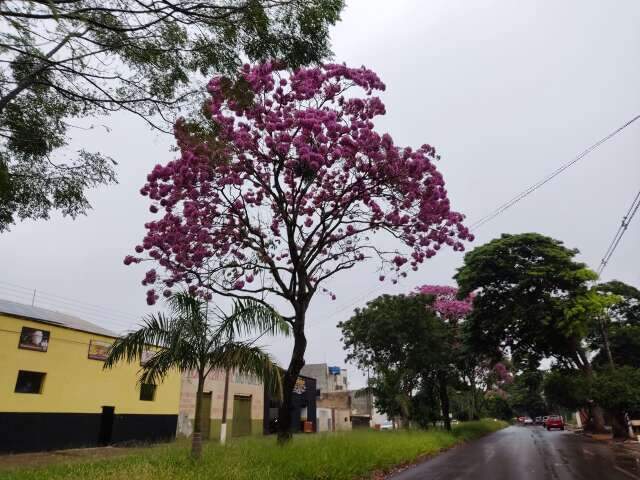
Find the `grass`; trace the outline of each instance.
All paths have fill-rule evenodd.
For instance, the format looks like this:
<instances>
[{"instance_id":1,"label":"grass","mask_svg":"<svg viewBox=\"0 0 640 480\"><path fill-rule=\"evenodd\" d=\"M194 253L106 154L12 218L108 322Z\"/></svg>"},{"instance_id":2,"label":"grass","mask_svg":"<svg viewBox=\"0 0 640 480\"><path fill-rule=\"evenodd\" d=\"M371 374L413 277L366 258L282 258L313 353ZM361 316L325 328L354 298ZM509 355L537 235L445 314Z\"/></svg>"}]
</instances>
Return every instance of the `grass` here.
<instances>
[{"instance_id":1,"label":"grass","mask_svg":"<svg viewBox=\"0 0 640 480\"><path fill-rule=\"evenodd\" d=\"M433 454L462 442L474 439L505 427L507 423L489 420L457 424L451 433L440 430L382 431L361 430L334 434L300 435L285 447L279 447L273 437L256 437L233 440L224 447L212 442L206 445L201 463L190 460L188 446L183 443L163 445L135 451L129 455L113 459L53 465L37 468L23 468L0 471L1 480L58 480L158 480L203 479L246 480L258 478L262 480L346 480L369 477L373 471L388 470L395 466L411 462L425 455Z\"/></svg>"}]
</instances>

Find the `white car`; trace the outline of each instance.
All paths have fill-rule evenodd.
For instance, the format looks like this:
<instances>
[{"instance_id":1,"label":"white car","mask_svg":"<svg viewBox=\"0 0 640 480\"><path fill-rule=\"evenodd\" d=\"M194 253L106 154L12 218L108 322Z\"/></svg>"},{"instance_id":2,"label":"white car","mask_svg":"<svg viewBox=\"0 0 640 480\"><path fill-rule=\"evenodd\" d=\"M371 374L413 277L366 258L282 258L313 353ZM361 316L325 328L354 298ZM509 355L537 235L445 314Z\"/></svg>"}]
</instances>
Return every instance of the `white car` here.
<instances>
[{"instance_id":1,"label":"white car","mask_svg":"<svg viewBox=\"0 0 640 480\"><path fill-rule=\"evenodd\" d=\"M523 425L533 425L534 422L533 421L530 417L526 417L523 423L525 424Z\"/></svg>"}]
</instances>

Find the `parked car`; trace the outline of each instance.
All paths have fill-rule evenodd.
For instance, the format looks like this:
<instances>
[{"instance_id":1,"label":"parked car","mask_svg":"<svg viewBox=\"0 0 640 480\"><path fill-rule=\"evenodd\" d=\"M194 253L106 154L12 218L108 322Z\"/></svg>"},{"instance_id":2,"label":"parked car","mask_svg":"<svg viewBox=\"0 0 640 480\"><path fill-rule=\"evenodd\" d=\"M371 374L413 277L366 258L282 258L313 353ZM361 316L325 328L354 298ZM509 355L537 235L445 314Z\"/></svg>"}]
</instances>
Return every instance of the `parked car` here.
<instances>
[{"instance_id":1,"label":"parked car","mask_svg":"<svg viewBox=\"0 0 640 480\"><path fill-rule=\"evenodd\" d=\"M547 416L543 416L542 419L542 426L545 427L546 427L546 423L549 417Z\"/></svg>"},{"instance_id":2,"label":"parked car","mask_svg":"<svg viewBox=\"0 0 640 480\"><path fill-rule=\"evenodd\" d=\"M535 424L537 425L541 425L542 423L542 418L543 417L539 416L535 418Z\"/></svg>"},{"instance_id":3,"label":"parked car","mask_svg":"<svg viewBox=\"0 0 640 480\"><path fill-rule=\"evenodd\" d=\"M565 429L563 417L558 415L551 415L553 416L549 416L546 422L546 429L549 431L554 428L561 429L559 430L563 430Z\"/></svg>"},{"instance_id":4,"label":"parked car","mask_svg":"<svg viewBox=\"0 0 640 480\"><path fill-rule=\"evenodd\" d=\"M526 417L524 420L524 425L533 425L533 421L530 417Z\"/></svg>"}]
</instances>

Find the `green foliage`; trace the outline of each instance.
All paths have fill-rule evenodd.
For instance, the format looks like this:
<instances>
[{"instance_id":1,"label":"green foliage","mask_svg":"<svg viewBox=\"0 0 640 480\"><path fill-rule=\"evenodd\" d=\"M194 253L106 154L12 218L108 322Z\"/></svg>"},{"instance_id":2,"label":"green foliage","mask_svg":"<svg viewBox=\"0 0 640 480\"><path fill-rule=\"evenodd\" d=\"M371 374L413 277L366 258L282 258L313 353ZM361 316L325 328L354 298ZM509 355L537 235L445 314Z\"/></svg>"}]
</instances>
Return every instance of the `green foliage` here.
<instances>
[{"instance_id":1,"label":"green foliage","mask_svg":"<svg viewBox=\"0 0 640 480\"><path fill-rule=\"evenodd\" d=\"M490 392L487 396L485 406L488 415L501 420L508 421L514 417L515 413L509 401L504 396Z\"/></svg>"},{"instance_id":2,"label":"green foliage","mask_svg":"<svg viewBox=\"0 0 640 480\"><path fill-rule=\"evenodd\" d=\"M536 370L531 371L524 371L515 376L514 381L507 389L508 395L508 402L512 410L518 414L534 417L544 414L546 410L545 402L542 395L543 389L543 372Z\"/></svg>"},{"instance_id":3,"label":"green foliage","mask_svg":"<svg viewBox=\"0 0 640 480\"><path fill-rule=\"evenodd\" d=\"M422 456L433 454L462 442L469 441L506 427L507 423L488 420L457 424L450 433L439 430L423 431L416 430L386 431L359 430L346 433L305 435L284 446L279 446L273 437L233 439L224 446L214 443L205 444L202 462L193 462L189 457L186 447L181 444L164 445L141 450L122 458L81 463L70 458L67 464L36 468L0 471L0 477L4 480L40 480L44 478L52 480L81 480L88 479L115 480L184 480L188 479L231 480L253 480L257 478L264 480L352 480L356 478L369 478L374 471L389 471L395 466L414 461Z\"/></svg>"},{"instance_id":4,"label":"green foliage","mask_svg":"<svg viewBox=\"0 0 640 480\"><path fill-rule=\"evenodd\" d=\"M544 391L547 401L552 405L562 407L571 410L576 410L585 407L591 397L592 387L592 380L585 376L574 370L559 369L555 369L546 374L544 381Z\"/></svg>"},{"instance_id":5,"label":"green foliage","mask_svg":"<svg viewBox=\"0 0 640 480\"><path fill-rule=\"evenodd\" d=\"M478 247L466 254L464 264L455 276L460 288L459 295L466 295L477 290L473 310L466 323L469 336L476 350L499 357L506 348L510 350L516 363L524 361L532 365L549 356L575 361L581 338L588 330L589 319L577 314L578 310L585 307L582 298L588 291L587 282L595 279L596 275L583 264L574 260L577 250L566 249L560 241L535 233L515 235L504 234L499 238Z\"/></svg>"},{"instance_id":6,"label":"green foliage","mask_svg":"<svg viewBox=\"0 0 640 480\"><path fill-rule=\"evenodd\" d=\"M217 73L235 75L242 63L276 59L292 68L321 61L331 55L328 29L338 21L344 0L302 0L272 1L258 0L141 2L126 0L31 1L4 2L0 18L0 225L0 232L20 218L46 219L52 209L73 216L87 212L89 206L85 193L90 187L115 182L114 161L97 152L67 150L73 120L122 110L138 116L154 128L169 132L178 114L183 114L201 101L203 79Z\"/></svg>"},{"instance_id":7,"label":"green foliage","mask_svg":"<svg viewBox=\"0 0 640 480\"><path fill-rule=\"evenodd\" d=\"M175 368L181 372L194 371L205 376L213 369L235 370L242 374L252 374L265 382L265 386L280 396L282 389L280 371L270 355L250 341L237 340L237 335L247 335L254 332L289 335L289 326L273 309L255 301L236 301L231 316L216 315L208 303L185 293L172 295L168 301L170 313L166 315L159 313L148 317L141 328L115 340L104 366L105 370L113 368L120 362L138 362L142 357L143 351L152 346L156 347L154 354L140 369L140 382L154 384L161 381Z\"/></svg>"},{"instance_id":8,"label":"green foliage","mask_svg":"<svg viewBox=\"0 0 640 480\"><path fill-rule=\"evenodd\" d=\"M640 317L640 292L634 287L618 281L612 281L607 283L596 285L592 290L609 300L609 304L605 305L598 317L599 322L590 333L589 338L591 350L599 351L593 360L594 365L601 366L609 363L604 348L604 333L608 336L609 345L615 365L623 366L625 365L640 368Z\"/></svg>"},{"instance_id":9,"label":"green foliage","mask_svg":"<svg viewBox=\"0 0 640 480\"><path fill-rule=\"evenodd\" d=\"M636 368L640 368L640 325L622 325L614 324L609 327L609 339L610 347L614 361L616 366L630 366ZM607 359L604 351L600 350L593 361L594 365L603 366L607 364Z\"/></svg>"},{"instance_id":10,"label":"green foliage","mask_svg":"<svg viewBox=\"0 0 640 480\"><path fill-rule=\"evenodd\" d=\"M640 411L640 369L627 366L612 369L608 368L597 372L594 380L592 393L595 401L604 408L609 411L614 412Z\"/></svg>"},{"instance_id":11,"label":"green foliage","mask_svg":"<svg viewBox=\"0 0 640 480\"><path fill-rule=\"evenodd\" d=\"M384 295L368 303L365 309L358 309L350 319L337 325L341 328L348 360L355 361L362 369L371 369L374 374L370 384L376 399L376 406L381 411L393 417L411 418L412 405L422 412L420 416L424 418L426 405L416 405L417 400L411 401L414 392L422 388L426 392L426 385L433 376L434 370L447 368L452 361L449 337L450 333L446 326L433 312L429 307L433 299L426 295L396 296Z\"/></svg>"},{"instance_id":12,"label":"green foliage","mask_svg":"<svg viewBox=\"0 0 640 480\"><path fill-rule=\"evenodd\" d=\"M632 286L616 280L615 280L595 286L599 292L613 294L621 300L611 307L609 313L613 321L626 325L640 325L640 290Z\"/></svg>"}]
</instances>

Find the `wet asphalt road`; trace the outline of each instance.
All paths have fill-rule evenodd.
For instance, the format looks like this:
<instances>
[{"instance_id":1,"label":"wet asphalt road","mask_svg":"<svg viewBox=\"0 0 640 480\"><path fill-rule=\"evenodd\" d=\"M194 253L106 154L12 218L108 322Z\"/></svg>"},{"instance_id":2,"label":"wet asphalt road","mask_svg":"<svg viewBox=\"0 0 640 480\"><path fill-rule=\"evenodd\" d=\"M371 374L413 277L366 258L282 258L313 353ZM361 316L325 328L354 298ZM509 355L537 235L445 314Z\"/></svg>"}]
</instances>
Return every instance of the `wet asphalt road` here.
<instances>
[{"instance_id":1,"label":"wet asphalt road","mask_svg":"<svg viewBox=\"0 0 640 480\"><path fill-rule=\"evenodd\" d=\"M390 477L393 480L468 480L624 480L635 479L640 480L640 460L622 447L613 446L565 431L547 431L541 427L512 426L481 439L451 450Z\"/></svg>"}]
</instances>

